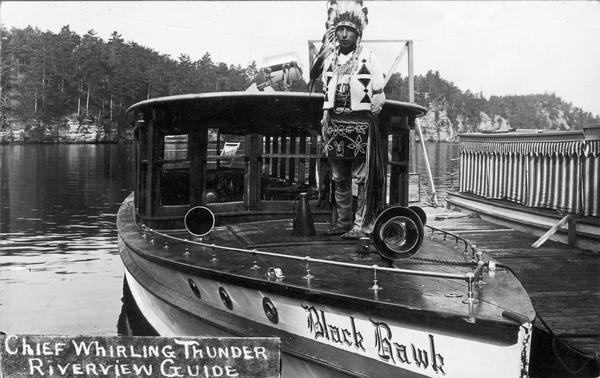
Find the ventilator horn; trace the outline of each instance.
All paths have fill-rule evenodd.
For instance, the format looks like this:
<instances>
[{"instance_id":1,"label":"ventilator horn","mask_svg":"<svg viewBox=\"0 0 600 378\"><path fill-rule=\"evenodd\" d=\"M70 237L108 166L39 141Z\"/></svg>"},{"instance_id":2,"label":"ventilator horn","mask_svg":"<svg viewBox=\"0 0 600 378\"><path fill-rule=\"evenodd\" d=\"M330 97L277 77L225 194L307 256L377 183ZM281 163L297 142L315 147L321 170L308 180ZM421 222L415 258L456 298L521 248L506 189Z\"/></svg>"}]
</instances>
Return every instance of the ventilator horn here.
<instances>
[{"instance_id":1,"label":"ventilator horn","mask_svg":"<svg viewBox=\"0 0 600 378\"><path fill-rule=\"evenodd\" d=\"M388 260L392 260L411 257L419 251L422 245L424 236L424 227L420 216L414 211L406 207L396 206L385 209L379 216L375 223L372 235L375 247L380 255Z\"/></svg>"},{"instance_id":2,"label":"ventilator horn","mask_svg":"<svg viewBox=\"0 0 600 378\"><path fill-rule=\"evenodd\" d=\"M186 214L184 218L184 223L186 228L188 232L194 236L201 237L206 235L211 232L215 224L215 218L214 214L211 210L206 207L202 206L197 206L190 209Z\"/></svg>"}]
</instances>

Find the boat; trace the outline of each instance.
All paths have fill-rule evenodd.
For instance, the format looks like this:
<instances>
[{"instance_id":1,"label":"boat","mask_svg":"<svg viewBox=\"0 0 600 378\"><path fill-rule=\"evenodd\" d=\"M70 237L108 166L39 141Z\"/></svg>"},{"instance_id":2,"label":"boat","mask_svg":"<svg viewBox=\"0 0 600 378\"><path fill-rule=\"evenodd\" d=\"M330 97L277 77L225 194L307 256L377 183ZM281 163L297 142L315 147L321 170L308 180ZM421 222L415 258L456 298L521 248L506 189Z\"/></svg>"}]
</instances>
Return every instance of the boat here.
<instances>
[{"instance_id":1,"label":"boat","mask_svg":"<svg viewBox=\"0 0 600 378\"><path fill-rule=\"evenodd\" d=\"M427 109L413 103L387 100L379 117L380 129L390 148L386 166L386 208L378 217L371 237L347 241L331 232L331 209L326 198L327 177L319 149L322 94L287 92L222 92L181 95L146 100L133 105L126 114L134 129L136 185L134 192L125 199L117 215L120 255L125 268L125 279L137 306L160 336L217 336L278 337L281 341L281 376L288 377L424 377L527 377L533 324L536 314L525 289L509 270L457 234L427 225L426 212L409 203L409 135L417 120Z\"/></svg>"},{"instance_id":2,"label":"boat","mask_svg":"<svg viewBox=\"0 0 600 378\"><path fill-rule=\"evenodd\" d=\"M587 250L600 251L600 193L598 189L600 181L600 124L589 124L578 130L565 131L543 130L518 130L508 133L472 133L460 135L460 184L457 191L449 192L446 200L448 207L469 214L475 214L485 220L538 236L540 245L546 240L550 239Z\"/></svg>"}]
</instances>

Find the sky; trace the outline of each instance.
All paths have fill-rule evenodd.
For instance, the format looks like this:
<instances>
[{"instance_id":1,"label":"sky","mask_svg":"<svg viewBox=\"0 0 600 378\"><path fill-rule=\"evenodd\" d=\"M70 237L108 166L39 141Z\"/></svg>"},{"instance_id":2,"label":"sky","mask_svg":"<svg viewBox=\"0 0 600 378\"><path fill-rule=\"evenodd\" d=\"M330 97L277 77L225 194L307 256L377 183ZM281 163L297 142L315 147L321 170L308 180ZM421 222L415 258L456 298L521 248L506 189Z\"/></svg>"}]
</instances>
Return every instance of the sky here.
<instances>
[{"instance_id":1,"label":"sky","mask_svg":"<svg viewBox=\"0 0 600 378\"><path fill-rule=\"evenodd\" d=\"M369 23L364 33L363 40L412 40L414 44L414 69L416 74L424 74L429 70L439 71L441 76L461 89L477 93L482 92L484 96L554 93L562 99L596 115L600 113L600 1L363 1L369 10ZM106 42L113 31L118 31L126 41L132 41L175 58L186 53L194 61L208 52L214 61L245 66L255 60L260 67L270 57L289 53L298 57L306 72L308 65L308 40L321 40L326 18L326 1L314 1L270 1L264 2L242 1L134 1L1 2L0 21L6 28L23 28L29 25L57 33L64 24L81 35L92 29ZM369 43L386 71L402 47L401 42ZM405 56L397 71L406 76L407 61Z\"/></svg>"}]
</instances>

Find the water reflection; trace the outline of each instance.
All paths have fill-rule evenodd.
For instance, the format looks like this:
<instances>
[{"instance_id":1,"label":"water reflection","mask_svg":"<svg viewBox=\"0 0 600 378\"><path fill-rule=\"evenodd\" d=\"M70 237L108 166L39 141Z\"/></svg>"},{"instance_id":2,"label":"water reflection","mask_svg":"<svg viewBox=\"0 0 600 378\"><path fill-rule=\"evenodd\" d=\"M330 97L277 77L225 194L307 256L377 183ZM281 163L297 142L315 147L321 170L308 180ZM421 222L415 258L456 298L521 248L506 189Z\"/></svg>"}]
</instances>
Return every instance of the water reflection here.
<instances>
[{"instance_id":1,"label":"water reflection","mask_svg":"<svg viewBox=\"0 0 600 378\"><path fill-rule=\"evenodd\" d=\"M19 145L15 146L0 146L0 279L3 283L0 293L0 328L3 332L108 335L115 333L115 320L120 310L122 268L116 247L115 217L119 204L133 188L131 146L103 145Z\"/></svg>"},{"instance_id":2,"label":"water reflection","mask_svg":"<svg viewBox=\"0 0 600 378\"><path fill-rule=\"evenodd\" d=\"M459 152L458 148L458 144L452 143L435 143L429 142L425 144L432 173L434 183L438 199L444 200L448 191L458 189L458 175L459 165L458 156ZM420 178L422 186L430 194L430 186L428 180L427 171L420 143L418 143L416 161L417 169L420 174ZM424 200L423 196L421 199Z\"/></svg>"},{"instance_id":3,"label":"water reflection","mask_svg":"<svg viewBox=\"0 0 600 378\"><path fill-rule=\"evenodd\" d=\"M125 336L158 336L158 334L144 317L134 300L126 280L123 278L122 304L121 311L118 318L117 325L117 334Z\"/></svg>"}]
</instances>

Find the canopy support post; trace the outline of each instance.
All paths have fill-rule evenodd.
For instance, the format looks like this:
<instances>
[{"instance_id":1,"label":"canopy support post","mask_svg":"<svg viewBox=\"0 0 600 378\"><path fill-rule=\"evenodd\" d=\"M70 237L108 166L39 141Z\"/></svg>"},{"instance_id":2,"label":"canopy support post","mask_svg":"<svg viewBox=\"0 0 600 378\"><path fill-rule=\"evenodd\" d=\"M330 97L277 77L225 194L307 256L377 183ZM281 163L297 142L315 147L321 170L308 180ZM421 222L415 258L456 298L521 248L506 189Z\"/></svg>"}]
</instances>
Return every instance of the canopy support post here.
<instances>
[{"instance_id":1,"label":"canopy support post","mask_svg":"<svg viewBox=\"0 0 600 378\"><path fill-rule=\"evenodd\" d=\"M427 171L429 181L431 188L431 201L434 206L439 206L437 195L434 183L427 153L424 139L422 131L420 124L420 120L417 118L415 121L415 127L419 135L420 140L423 152L423 155Z\"/></svg>"}]
</instances>

